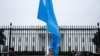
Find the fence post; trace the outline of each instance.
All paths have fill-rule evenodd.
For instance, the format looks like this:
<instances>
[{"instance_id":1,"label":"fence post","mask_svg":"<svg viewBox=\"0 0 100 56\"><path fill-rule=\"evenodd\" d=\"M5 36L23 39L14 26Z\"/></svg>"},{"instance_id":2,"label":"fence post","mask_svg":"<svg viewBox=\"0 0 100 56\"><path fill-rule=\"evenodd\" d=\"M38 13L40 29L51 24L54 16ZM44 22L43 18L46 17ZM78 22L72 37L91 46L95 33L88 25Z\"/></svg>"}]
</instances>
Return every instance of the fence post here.
<instances>
[{"instance_id":1,"label":"fence post","mask_svg":"<svg viewBox=\"0 0 100 56\"><path fill-rule=\"evenodd\" d=\"M98 32L97 37L99 38L99 23L97 23L98 28ZM98 47L99 45L99 40L98 41Z\"/></svg>"},{"instance_id":2,"label":"fence post","mask_svg":"<svg viewBox=\"0 0 100 56\"><path fill-rule=\"evenodd\" d=\"M99 23L97 23L98 29L98 33L100 29L99 28Z\"/></svg>"},{"instance_id":3,"label":"fence post","mask_svg":"<svg viewBox=\"0 0 100 56\"><path fill-rule=\"evenodd\" d=\"M9 49L11 46L11 33L12 27L12 23L10 23L10 28L9 39Z\"/></svg>"}]
</instances>

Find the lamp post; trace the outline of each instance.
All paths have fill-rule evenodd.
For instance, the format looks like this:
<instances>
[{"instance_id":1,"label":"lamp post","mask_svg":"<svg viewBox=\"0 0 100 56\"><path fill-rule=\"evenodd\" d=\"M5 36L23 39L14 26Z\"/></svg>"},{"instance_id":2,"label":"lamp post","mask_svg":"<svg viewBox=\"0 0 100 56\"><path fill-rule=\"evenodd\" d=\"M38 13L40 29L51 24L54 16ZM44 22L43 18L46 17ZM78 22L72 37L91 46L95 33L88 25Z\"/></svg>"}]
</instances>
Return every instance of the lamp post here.
<instances>
[{"instance_id":1,"label":"lamp post","mask_svg":"<svg viewBox=\"0 0 100 56\"><path fill-rule=\"evenodd\" d=\"M99 26L99 22L97 23L98 29L98 34L97 35L98 39L97 44L98 42L97 49L97 53L99 53L100 55L100 31Z\"/></svg>"},{"instance_id":2,"label":"lamp post","mask_svg":"<svg viewBox=\"0 0 100 56\"><path fill-rule=\"evenodd\" d=\"M11 33L12 27L12 23L10 23L10 28L9 39L9 49L11 46Z\"/></svg>"},{"instance_id":3,"label":"lamp post","mask_svg":"<svg viewBox=\"0 0 100 56\"><path fill-rule=\"evenodd\" d=\"M98 47L100 43L99 42L100 42L99 38L100 36L99 35L100 31L99 26L99 22L97 23L98 29L98 35L97 33L98 40L98 45L97 45Z\"/></svg>"}]
</instances>

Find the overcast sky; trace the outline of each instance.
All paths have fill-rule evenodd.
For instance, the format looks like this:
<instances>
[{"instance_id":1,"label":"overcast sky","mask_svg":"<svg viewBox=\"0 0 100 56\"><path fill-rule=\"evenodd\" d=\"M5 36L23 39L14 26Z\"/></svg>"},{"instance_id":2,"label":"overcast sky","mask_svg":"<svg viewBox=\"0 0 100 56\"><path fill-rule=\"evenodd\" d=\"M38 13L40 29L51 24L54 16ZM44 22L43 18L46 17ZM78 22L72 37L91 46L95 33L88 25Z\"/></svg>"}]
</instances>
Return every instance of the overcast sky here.
<instances>
[{"instance_id":1,"label":"overcast sky","mask_svg":"<svg viewBox=\"0 0 100 56\"><path fill-rule=\"evenodd\" d=\"M99 23L100 21L100 0L53 0L53 4L56 17L59 25L96 25L98 21ZM10 21L11 23L12 21L13 25L29 25L33 26L38 25L45 25L45 23L37 19L37 15L38 11L39 0L0 0L0 26L3 25L9 25Z\"/></svg>"}]
</instances>

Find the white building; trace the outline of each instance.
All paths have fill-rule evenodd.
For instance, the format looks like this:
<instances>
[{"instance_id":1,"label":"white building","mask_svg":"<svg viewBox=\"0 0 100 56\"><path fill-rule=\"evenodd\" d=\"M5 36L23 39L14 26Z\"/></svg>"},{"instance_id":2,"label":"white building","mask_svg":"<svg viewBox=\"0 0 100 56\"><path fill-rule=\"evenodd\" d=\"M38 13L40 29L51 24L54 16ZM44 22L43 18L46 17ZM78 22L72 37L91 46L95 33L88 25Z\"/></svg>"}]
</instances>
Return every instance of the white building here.
<instances>
[{"instance_id":1,"label":"white building","mask_svg":"<svg viewBox=\"0 0 100 56\"><path fill-rule=\"evenodd\" d=\"M76 28L76 29L68 27L59 27L61 28L60 31L61 35L60 50L63 51L70 51L74 50L79 51L88 51L95 52L96 49L94 43L93 45L92 39L94 38L94 34L98 31L96 30L87 30L89 29L82 30L81 27ZM47 44L46 39L46 34L47 34L46 30L39 30L41 27L37 30L33 30L35 28L37 29L36 27L34 27L32 28L31 29L31 30L12 30L11 33L11 46L15 48L15 51L41 51L46 50L46 42ZM5 31L5 34L7 38L6 43L7 47L9 44L9 31ZM49 33L49 43L50 45L50 40L51 36ZM85 28L84 26L83 28ZM43 27L42 29L44 29Z\"/></svg>"}]
</instances>

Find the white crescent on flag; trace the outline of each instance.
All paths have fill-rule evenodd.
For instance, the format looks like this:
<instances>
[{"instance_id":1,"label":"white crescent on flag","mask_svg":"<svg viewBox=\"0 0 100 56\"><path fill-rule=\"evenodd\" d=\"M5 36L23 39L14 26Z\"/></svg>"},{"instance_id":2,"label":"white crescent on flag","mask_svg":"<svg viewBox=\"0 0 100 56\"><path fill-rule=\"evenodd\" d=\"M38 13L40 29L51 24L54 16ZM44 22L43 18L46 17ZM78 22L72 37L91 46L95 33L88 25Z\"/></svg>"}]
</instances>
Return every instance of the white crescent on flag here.
<instances>
[{"instance_id":1,"label":"white crescent on flag","mask_svg":"<svg viewBox=\"0 0 100 56\"><path fill-rule=\"evenodd\" d=\"M44 6L46 6L46 0L43 0Z\"/></svg>"}]
</instances>

